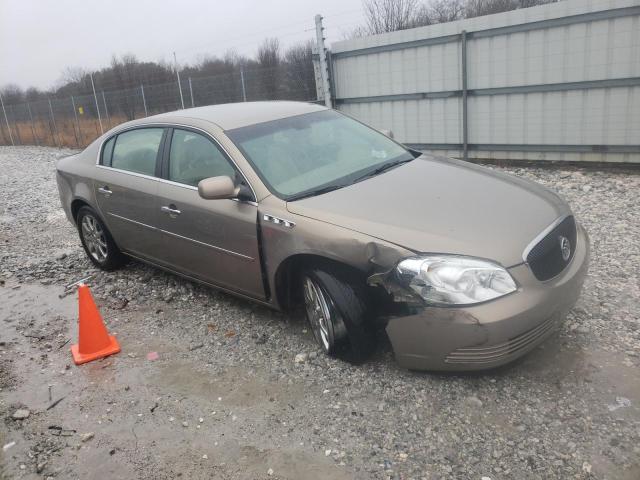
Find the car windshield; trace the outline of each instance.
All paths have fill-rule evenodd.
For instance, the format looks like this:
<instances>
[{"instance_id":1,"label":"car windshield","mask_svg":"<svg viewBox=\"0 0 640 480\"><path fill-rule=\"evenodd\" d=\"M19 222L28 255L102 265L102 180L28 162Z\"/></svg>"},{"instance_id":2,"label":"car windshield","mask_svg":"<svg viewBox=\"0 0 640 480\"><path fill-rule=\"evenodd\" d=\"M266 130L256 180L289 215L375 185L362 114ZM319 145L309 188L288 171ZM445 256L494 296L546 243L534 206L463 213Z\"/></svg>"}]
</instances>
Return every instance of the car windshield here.
<instances>
[{"instance_id":1,"label":"car windshield","mask_svg":"<svg viewBox=\"0 0 640 480\"><path fill-rule=\"evenodd\" d=\"M227 131L227 135L243 153L272 192L284 200L293 200L318 194L348 185L400 163L412 160L414 156L403 147L377 131L335 111L326 110L258 124Z\"/></svg>"}]
</instances>

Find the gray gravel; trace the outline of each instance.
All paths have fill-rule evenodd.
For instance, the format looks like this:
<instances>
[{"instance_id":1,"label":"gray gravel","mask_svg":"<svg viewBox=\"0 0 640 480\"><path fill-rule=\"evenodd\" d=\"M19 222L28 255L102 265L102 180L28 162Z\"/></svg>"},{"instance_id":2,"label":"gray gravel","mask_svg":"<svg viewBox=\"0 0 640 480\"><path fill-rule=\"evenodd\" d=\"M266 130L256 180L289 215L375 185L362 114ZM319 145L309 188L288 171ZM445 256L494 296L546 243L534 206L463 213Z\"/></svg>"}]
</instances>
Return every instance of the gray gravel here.
<instances>
[{"instance_id":1,"label":"gray gravel","mask_svg":"<svg viewBox=\"0 0 640 480\"><path fill-rule=\"evenodd\" d=\"M397 367L384 337L374 359L357 367L318 354L310 331L299 316L285 316L134 262L114 274L96 271L81 251L77 235L60 208L54 176L54 160L73 152L48 148L0 147L0 415L5 419L0 430L0 444L7 445L0 474L12 478L90 478L108 473L107 478L295 478L500 479L569 478L640 479L640 174L631 172L583 170L572 168L498 168L545 184L567 199L592 240L592 261L584 292L559 335L514 365L492 372L474 375L442 375L408 372ZM115 357L81 367L73 366L66 341L76 342L74 295L59 298L65 284L93 274L89 283L110 330L117 332L123 351ZM19 421L11 417L20 408L32 413ZM45 409L59 397L65 397L56 407ZM149 352L158 352L158 360L148 360Z\"/></svg>"}]
</instances>

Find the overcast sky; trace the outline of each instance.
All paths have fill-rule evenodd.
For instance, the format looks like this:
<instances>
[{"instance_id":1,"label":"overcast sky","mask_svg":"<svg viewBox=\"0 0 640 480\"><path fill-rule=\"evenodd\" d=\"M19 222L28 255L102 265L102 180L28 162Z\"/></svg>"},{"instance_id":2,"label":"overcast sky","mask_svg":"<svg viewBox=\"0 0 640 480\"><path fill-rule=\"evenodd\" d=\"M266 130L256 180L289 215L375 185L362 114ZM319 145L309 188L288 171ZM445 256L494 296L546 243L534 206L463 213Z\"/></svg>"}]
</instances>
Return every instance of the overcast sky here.
<instances>
[{"instance_id":1,"label":"overcast sky","mask_svg":"<svg viewBox=\"0 0 640 480\"><path fill-rule=\"evenodd\" d=\"M13 83L23 87L34 86L47 89L58 83L65 67L81 67L87 70L96 70L109 64L112 54L134 53L140 60L171 61L175 50L179 63L192 63L207 55L220 55L233 47L240 53L253 55L265 37L278 37L283 46L315 36L313 16L318 12L325 17L326 38L329 42L344 39L344 34L363 22L361 0L326 0L320 1L303 0L0 0L0 86Z\"/></svg>"}]
</instances>

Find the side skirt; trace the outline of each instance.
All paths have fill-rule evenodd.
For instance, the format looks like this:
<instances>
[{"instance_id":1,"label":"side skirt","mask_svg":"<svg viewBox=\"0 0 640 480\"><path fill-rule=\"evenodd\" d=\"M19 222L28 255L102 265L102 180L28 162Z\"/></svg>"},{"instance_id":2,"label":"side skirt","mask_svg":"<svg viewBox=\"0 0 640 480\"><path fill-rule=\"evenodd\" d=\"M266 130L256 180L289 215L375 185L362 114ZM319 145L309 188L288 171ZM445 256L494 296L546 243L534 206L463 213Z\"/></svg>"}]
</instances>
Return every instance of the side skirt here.
<instances>
[{"instance_id":1,"label":"side skirt","mask_svg":"<svg viewBox=\"0 0 640 480\"><path fill-rule=\"evenodd\" d=\"M279 308L269 301L262 300L209 282L204 281L156 263L139 256L126 251L123 251L126 255L144 263L186 279L229 294L237 297L257 303L275 310L280 310Z\"/></svg>"}]
</instances>

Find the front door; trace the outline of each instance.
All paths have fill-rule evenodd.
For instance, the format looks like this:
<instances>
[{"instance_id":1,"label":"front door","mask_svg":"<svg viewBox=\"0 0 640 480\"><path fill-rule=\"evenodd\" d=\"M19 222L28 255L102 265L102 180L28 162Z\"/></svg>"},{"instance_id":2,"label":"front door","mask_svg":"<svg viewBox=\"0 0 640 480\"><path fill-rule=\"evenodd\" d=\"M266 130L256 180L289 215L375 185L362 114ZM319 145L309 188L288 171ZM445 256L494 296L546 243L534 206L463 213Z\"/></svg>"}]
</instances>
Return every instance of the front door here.
<instances>
[{"instance_id":1,"label":"front door","mask_svg":"<svg viewBox=\"0 0 640 480\"><path fill-rule=\"evenodd\" d=\"M257 231L257 205L253 202L242 202L234 200L206 200L200 197L197 190L197 183L202 179L217 176L242 177L235 166L213 140L195 131L175 128L170 134L163 175L169 182L164 182L160 185L158 210L160 214L159 226L163 233L166 254L165 258L175 269L202 280L260 299L265 298L259 254Z\"/></svg>"},{"instance_id":2,"label":"front door","mask_svg":"<svg viewBox=\"0 0 640 480\"><path fill-rule=\"evenodd\" d=\"M157 226L159 216L158 209L158 180L155 178L159 163L160 148L164 135L164 128L139 128L121 133L106 142L102 154L101 163L96 170L94 187L99 209L117 245L123 250L138 256L162 263L162 238Z\"/></svg>"}]
</instances>

